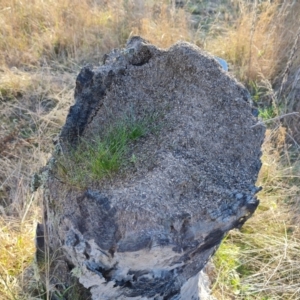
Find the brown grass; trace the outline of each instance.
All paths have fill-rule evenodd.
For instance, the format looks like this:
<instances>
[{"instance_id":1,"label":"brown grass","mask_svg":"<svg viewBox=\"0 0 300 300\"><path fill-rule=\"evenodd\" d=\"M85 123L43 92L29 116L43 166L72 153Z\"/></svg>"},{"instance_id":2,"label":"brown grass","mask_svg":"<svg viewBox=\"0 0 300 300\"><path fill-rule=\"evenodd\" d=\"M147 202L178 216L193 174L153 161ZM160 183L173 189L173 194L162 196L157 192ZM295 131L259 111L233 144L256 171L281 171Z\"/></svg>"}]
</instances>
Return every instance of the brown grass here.
<instances>
[{"instance_id":1,"label":"brown grass","mask_svg":"<svg viewBox=\"0 0 300 300\"><path fill-rule=\"evenodd\" d=\"M158 46L158 47L167 48L178 41L183 40L191 42L192 40L192 33L188 25L188 18L187 13L183 10L174 10L165 4L163 5L154 7L152 14L153 18L148 17L144 17L140 19L139 27L133 28L132 35L140 35L144 37L151 42Z\"/></svg>"},{"instance_id":2,"label":"brown grass","mask_svg":"<svg viewBox=\"0 0 300 300\"><path fill-rule=\"evenodd\" d=\"M45 1L41 0L17 1L2 0L1 4L3 8L0 10L2 30L0 32L0 65L6 65L10 67L31 66L37 66L41 64L58 63L77 62L99 62L102 55L111 49L124 45L129 36L133 34L140 34L147 38L156 39L161 46L168 46L179 39L186 39L188 35L184 12L176 11L164 4L154 6L150 5L152 1L139 1L135 2L118 0L110 1L100 1L99 6L96 1L79 0Z\"/></svg>"},{"instance_id":3,"label":"brown grass","mask_svg":"<svg viewBox=\"0 0 300 300\"><path fill-rule=\"evenodd\" d=\"M240 15L234 27L227 27L227 31L226 35L216 36L212 34L206 45L207 50L227 59L231 63L235 66L239 66L235 70L236 75L243 81L257 81L261 78L273 81L278 80L282 74L289 59L289 54L293 46L300 23L299 17L300 5L299 1L278 1L268 1L256 2L240 1ZM297 65L297 59L293 59L293 67ZM214 27L210 28L213 34Z\"/></svg>"},{"instance_id":4,"label":"brown grass","mask_svg":"<svg viewBox=\"0 0 300 300\"><path fill-rule=\"evenodd\" d=\"M41 217L41 192L30 195L29 186L31 175L47 162L52 148L52 139L57 133L64 122L68 107L73 102L74 74L65 73L56 75L46 68L42 68L38 71L28 72L13 70L8 70L5 74L7 81L2 81L0 85L7 91L6 97L2 96L0 104L1 129L0 138L1 143L0 152L0 229L0 299L30 299L28 294L22 294L22 287L28 280L22 276L23 270L32 264L35 248L34 243L35 227L37 222ZM23 81L18 79L23 77L27 79Z\"/></svg>"},{"instance_id":5,"label":"brown grass","mask_svg":"<svg viewBox=\"0 0 300 300\"><path fill-rule=\"evenodd\" d=\"M96 6L90 5L88 1L71 0L55 1L30 0L25 2L21 1L7 1L3 0L2 4L4 8L1 11L3 27L0 37L0 45L1 53L0 60L2 64L19 67L23 65L30 66L53 61L64 62L71 60L79 61L86 58L86 51L92 59L97 59L92 55L96 55L125 41L126 37L122 32L122 23L124 20L124 15L121 11L118 4L122 6L121 1L108 9L103 10ZM119 27L121 30L115 30Z\"/></svg>"}]
</instances>

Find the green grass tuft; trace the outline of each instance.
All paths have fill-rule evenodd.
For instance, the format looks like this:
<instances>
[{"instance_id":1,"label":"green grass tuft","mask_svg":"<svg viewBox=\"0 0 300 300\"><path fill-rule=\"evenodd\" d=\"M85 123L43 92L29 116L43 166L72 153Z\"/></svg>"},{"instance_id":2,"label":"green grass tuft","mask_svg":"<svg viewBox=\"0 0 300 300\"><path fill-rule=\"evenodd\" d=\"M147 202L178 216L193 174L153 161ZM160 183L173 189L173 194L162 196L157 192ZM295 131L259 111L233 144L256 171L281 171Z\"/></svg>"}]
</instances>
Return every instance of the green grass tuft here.
<instances>
[{"instance_id":1,"label":"green grass tuft","mask_svg":"<svg viewBox=\"0 0 300 300\"><path fill-rule=\"evenodd\" d=\"M277 116L276 109L272 106L268 107L267 107L259 109L259 117L263 120L265 121L276 117Z\"/></svg>"},{"instance_id":2,"label":"green grass tuft","mask_svg":"<svg viewBox=\"0 0 300 300\"><path fill-rule=\"evenodd\" d=\"M101 180L103 177L110 176L114 173L120 170L122 166L137 160L134 154L130 157L128 156L131 145L141 138L146 136L147 134L155 132L157 127L154 123L158 116L152 116L141 119L137 119L132 116L126 116L125 118L108 127L102 137L98 136L90 141L82 138L75 150L72 150L69 154L58 161L59 170L59 174L63 176L67 183L81 187L92 181Z\"/></svg>"}]
</instances>

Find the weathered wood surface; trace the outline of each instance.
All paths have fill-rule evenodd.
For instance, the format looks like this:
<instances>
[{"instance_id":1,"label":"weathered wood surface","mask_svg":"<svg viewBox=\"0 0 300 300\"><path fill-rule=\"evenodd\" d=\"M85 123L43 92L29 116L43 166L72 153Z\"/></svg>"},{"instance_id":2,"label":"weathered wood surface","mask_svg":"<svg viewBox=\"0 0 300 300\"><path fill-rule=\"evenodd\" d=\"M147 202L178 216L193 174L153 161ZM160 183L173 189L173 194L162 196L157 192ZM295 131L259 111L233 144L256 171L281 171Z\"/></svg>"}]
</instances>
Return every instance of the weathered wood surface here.
<instances>
[{"instance_id":1,"label":"weathered wood surface","mask_svg":"<svg viewBox=\"0 0 300 300\"><path fill-rule=\"evenodd\" d=\"M45 208L44 214L45 240L52 253L59 253L59 267L55 269L55 262L52 270L57 284L60 280L68 284L70 269L78 276L81 284L91 292L92 300L112 299L199 299L196 281L199 273L216 250L225 234L232 228L240 227L254 212L258 204L255 183L260 167L261 146L265 130L263 126L254 126L257 122L256 113L246 89L220 67L213 57L191 44L180 42L164 51L135 36L128 43L125 49L113 51L104 58L104 64L99 67L84 67L76 79L75 104L71 109L61 133L56 155L45 170L44 196ZM110 177L94 182L84 190L71 187L60 179L55 170L58 155L67 155L69 147L76 147L79 135L88 138L98 133L114 120L120 119L128 113L133 113L139 117L154 113L158 115L159 130L135 142L131 150L137 158L136 162Z\"/></svg>"}]
</instances>

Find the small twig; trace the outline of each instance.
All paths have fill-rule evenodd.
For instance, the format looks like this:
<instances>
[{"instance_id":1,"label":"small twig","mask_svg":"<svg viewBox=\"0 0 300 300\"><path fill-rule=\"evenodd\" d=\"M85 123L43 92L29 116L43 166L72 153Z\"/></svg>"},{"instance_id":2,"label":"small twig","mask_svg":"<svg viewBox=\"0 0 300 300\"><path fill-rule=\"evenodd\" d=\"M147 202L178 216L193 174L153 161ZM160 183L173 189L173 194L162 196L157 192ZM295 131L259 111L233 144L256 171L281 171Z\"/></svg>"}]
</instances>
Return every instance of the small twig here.
<instances>
[{"instance_id":1,"label":"small twig","mask_svg":"<svg viewBox=\"0 0 300 300\"><path fill-rule=\"evenodd\" d=\"M265 123L273 121L282 119L284 117L292 115L299 115L299 112L291 112L293 113L289 113L279 116L278 116L274 118L269 119L264 121L260 121L254 125L249 128L253 128L260 125L264 125Z\"/></svg>"}]
</instances>

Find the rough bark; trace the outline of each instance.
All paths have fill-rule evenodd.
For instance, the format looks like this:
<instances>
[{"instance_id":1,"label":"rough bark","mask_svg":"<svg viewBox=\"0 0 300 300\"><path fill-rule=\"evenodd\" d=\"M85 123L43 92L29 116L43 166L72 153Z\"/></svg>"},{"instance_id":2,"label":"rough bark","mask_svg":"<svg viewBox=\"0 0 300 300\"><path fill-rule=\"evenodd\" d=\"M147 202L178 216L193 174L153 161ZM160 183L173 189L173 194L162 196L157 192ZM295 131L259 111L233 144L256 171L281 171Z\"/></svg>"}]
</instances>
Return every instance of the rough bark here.
<instances>
[{"instance_id":1,"label":"rough bark","mask_svg":"<svg viewBox=\"0 0 300 300\"><path fill-rule=\"evenodd\" d=\"M265 128L260 125L254 126L257 122L256 113L246 89L220 67L213 57L191 44L179 42L167 50L160 50L137 36L128 41L126 49L114 50L104 57L104 65L93 68L89 66L82 69L76 80L75 100L62 130L56 152L44 171L44 213L45 243L53 255L58 253L59 258L51 267L55 285L62 281L67 286L71 270L95 300L112 299L200 299L197 283L200 272L216 250L225 234L231 229L240 227L254 212L258 204L255 194L259 191L255 184L260 167L261 146ZM108 125L129 115L142 119L154 114L158 130L149 133L130 144L128 156L134 155L135 161L127 164L111 175L91 182L85 189L79 189L62 180L57 171L59 158L68 155L72 148L76 148L80 137L88 140L96 136L102 136Z\"/></svg>"}]
</instances>

